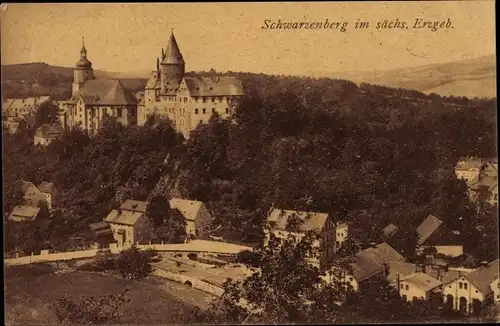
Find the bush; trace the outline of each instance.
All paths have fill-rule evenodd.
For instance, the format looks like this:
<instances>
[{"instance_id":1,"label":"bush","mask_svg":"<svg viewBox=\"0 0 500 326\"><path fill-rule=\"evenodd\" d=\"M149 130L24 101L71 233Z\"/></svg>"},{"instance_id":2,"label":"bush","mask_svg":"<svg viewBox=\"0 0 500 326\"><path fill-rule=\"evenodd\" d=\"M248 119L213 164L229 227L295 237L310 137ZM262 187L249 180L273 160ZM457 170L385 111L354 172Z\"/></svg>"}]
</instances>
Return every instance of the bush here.
<instances>
[{"instance_id":1,"label":"bush","mask_svg":"<svg viewBox=\"0 0 500 326\"><path fill-rule=\"evenodd\" d=\"M260 265L261 258L261 254L249 250L245 250L238 253L236 258L236 262L254 267L259 267Z\"/></svg>"},{"instance_id":2,"label":"bush","mask_svg":"<svg viewBox=\"0 0 500 326\"><path fill-rule=\"evenodd\" d=\"M190 253L187 255L190 260L197 260L198 258L198 254L196 253Z\"/></svg>"},{"instance_id":3,"label":"bush","mask_svg":"<svg viewBox=\"0 0 500 326\"><path fill-rule=\"evenodd\" d=\"M152 268L150 262L150 252L140 251L135 245L129 249L122 251L118 257L116 261L116 265L117 269L123 277L133 280L138 280L143 278L147 276L152 272Z\"/></svg>"}]
</instances>

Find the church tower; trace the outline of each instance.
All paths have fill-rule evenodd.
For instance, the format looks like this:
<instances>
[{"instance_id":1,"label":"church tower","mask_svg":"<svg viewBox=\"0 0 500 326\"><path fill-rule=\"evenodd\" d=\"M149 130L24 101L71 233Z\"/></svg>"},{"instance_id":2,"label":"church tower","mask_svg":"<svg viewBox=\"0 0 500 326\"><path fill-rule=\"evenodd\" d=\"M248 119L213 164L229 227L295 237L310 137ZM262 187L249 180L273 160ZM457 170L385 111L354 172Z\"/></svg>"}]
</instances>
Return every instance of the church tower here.
<instances>
[{"instance_id":1,"label":"church tower","mask_svg":"<svg viewBox=\"0 0 500 326\"><path fill-rule=\"evenodd\" d=\"M185 63L174 36L172 31L166 51L162 50L162 54L160 70L161 91L160 94L167 94L167 89L174 88L178 88L178 86L181 82L184 76L185 70Z\"/></svg>"},{"instance_id":2,"label":"church tower","mask_svg":"<svg viewBox=\"0 0 500 326\"><path fill-rule=\"evenodd\" d=\"M75 95L81 88L85 82L89 80L94 79L94 73L92 68L92 64L87 58L87 51L85 47L83 37L82 40L82 47L80 51L80 60L76 64L74 71L74 79L73 83L72 94Z\"/></svg>"}]
</instances>

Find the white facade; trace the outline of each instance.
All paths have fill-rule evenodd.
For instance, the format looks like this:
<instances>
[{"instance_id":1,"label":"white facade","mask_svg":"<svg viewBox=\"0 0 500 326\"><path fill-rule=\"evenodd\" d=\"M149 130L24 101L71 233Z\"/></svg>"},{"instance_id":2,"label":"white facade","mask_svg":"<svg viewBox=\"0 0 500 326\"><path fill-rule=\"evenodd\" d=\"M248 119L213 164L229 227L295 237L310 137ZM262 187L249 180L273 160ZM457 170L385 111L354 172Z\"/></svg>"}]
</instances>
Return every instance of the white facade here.
<instances>
[{"instance_id":1,"label":"white facade","mask_svg":"<svg viewBox=\"0 0 500 326\"><path fill-rule=\"evenodd\" d=\"M443 287L443 295L445 303L449 305L455 310L462 310L463 312L470 313L472 310L472 306L473 300L478 300L482 303L485 299L485 297L481 291L480 291L471 283L463 276L450 283Z\"/></svg>"}]
</instances>

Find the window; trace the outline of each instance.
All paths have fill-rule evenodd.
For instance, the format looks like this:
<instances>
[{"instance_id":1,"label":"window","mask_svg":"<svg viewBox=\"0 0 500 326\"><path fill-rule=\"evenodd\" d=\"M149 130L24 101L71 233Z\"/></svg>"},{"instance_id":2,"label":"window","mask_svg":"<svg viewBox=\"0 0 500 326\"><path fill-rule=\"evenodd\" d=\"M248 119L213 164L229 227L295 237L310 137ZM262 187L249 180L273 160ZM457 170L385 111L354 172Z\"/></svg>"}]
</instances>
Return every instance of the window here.
<instances>
[{"instance_id":1,"label":"window","mask_svg":"<svg viewBox=\"0 0 500 326\"><path fill-rule=\"evenodd\" d=\"M229 108L226 108L225 111L227 115L229 112Z\"/></svg>"},{"instance_id":2,"label":"window","mask_svg":"<svg viewBox=\"0 0 500 326\"><path fill-rule=\"evenodd\" d=\"M195 110L195 114L198 114L198 109L196 108Z\"/></svg>"},{"instance_id":3,"label":"window","mask_svg":"<svg viewBox=\"0 0 500 326\"><path fill-rule=\"evenodd\" d=\"M121 118L122 116L122 108L118 108L117 111L117 117Z\"/></svg>"},{"instance_id":4,"label":"window","mask_svg":"<svg viewBox=\"0 0 500 326\"><path fill-rule=\"evenodd\" d=\"M405 286L406 291L407 290L409 290L409 286L407 283Z\"/></svg>"},{"instance_id":5,"label":"window","mask_svg":"<svg viewBox=\"0 0 500 326\"><path fill-rule=\"evenodd\" d=\"M405 301L407 301L407 296L406 295L402 295L402 299Z\"/></svg>"},{"instance_id":6,"label":"window","mask_svg":"<svg viewBox=\"0 0 500 326\"><path fill-rule=\"evenodd\" d=\"M206 98L203 98L203 103L206 103Z\"/></svg>"},{"instance_id":7,"label":"window","mask_svg":"<svg viewBox=\"0 0 500 326\"><path fill-rule=\"evenodd\" d=\"M204 107L202 110L203 114L206 114L206 109Z\"/></svg>"},{"instance_id":8,"label":"window","mask_svg":"<svg viewBox=\"0 0 500 326\"><path fill-rule=\"evenodd\" d=\"M403 289L404 285L402 284L400 284L400 288Z\"/></svg>"},{"instance_id":9,"label":"window","mask_svg":"<svg viewBox=\"0 0 500 326\"><path fill-rule=\"evenodd\" d=\"M464 289L468 289L468 284L466 283L463 284L464 288Z\"/></svg>"},{"instance_id":10,"label":"window","mask_svg":"<svg viewBox=\"0 0 500 326\"><path fill-rule=\"evenodd\" d=\"M215 98L214 97L211 99L213 103L214 101L215 103Z\"/></svg>"},{"instance_id":11,"label":"window","mask_svg":"<svg viewBox=\"0 0 500 326\"><path fill-rule=\"evenodd\" d=\"M417 297L415 296L413 296L413 301L416 301L417 299Z\"/></svg>"},{"instance_id":12,"label":"window","mask_svg":"<svg viewBox=\"0 0 500 326\"><path fill-rule=\"evenodd\" d=\"M336 247L339 247L340 246L340 242L338 241L336 241Z\"/></svg>"},{"instance_id":13,"label":"window","mask_svg":"<svg viewBox=\"0 0 500 326\"><path fill-rule=\"evenodd\" d=\"M463 287L463 283L461 282L457 283L459 284L459 288L462 289Z\"/></svg>"},{"instance_id":14,"label":"window","mask_svg":"<svg viewBox=\"0 0 500 326\"><path fill-rule=\"evenodd\" d=\"M352 282L353 280L353 278L351 277L349 277L349 281Z\"/></svg>"},{"instance_id":15,"label":"window","mask_svg":"<svg viewBox=\"0 0 500 326\"><path fill-rule=\"evenodd\" d=\"M184 97L184 103L187 103L187 97Z\"/></svg>"},{"instance_id":16,"label":"window","mask_svg":"<svg viewBox=\"0 0 500 326\"><path fill-rule=\"evenodd\" d=\"M212 108L212 114L216 112L216 109L214 108Z\"/></svg>"}]
</instances>

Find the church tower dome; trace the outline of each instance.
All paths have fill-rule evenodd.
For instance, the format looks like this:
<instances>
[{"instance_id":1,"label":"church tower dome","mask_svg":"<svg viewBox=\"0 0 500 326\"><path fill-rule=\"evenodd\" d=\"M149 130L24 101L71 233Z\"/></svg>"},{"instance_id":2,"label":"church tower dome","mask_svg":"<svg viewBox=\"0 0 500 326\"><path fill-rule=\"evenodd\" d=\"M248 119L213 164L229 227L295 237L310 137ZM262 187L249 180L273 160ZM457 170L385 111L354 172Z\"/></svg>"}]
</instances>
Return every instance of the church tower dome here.
<instances>
[{"instance_id":1,"label":"church tower dome","mask_svg":"<svg viewBox=\"0 0 500 326\"><path fill-rule=\"evenodd\" d=\"M85 82L91 79L94 79L94 73L92 68L92 64L87 58L87 51L84 44L84 40L82 37L82 47L80 51L80 60L76 64L74 71L74 75L73 88L72 94L75 95L81 88Z\"/></svg>"}]
</instances>

